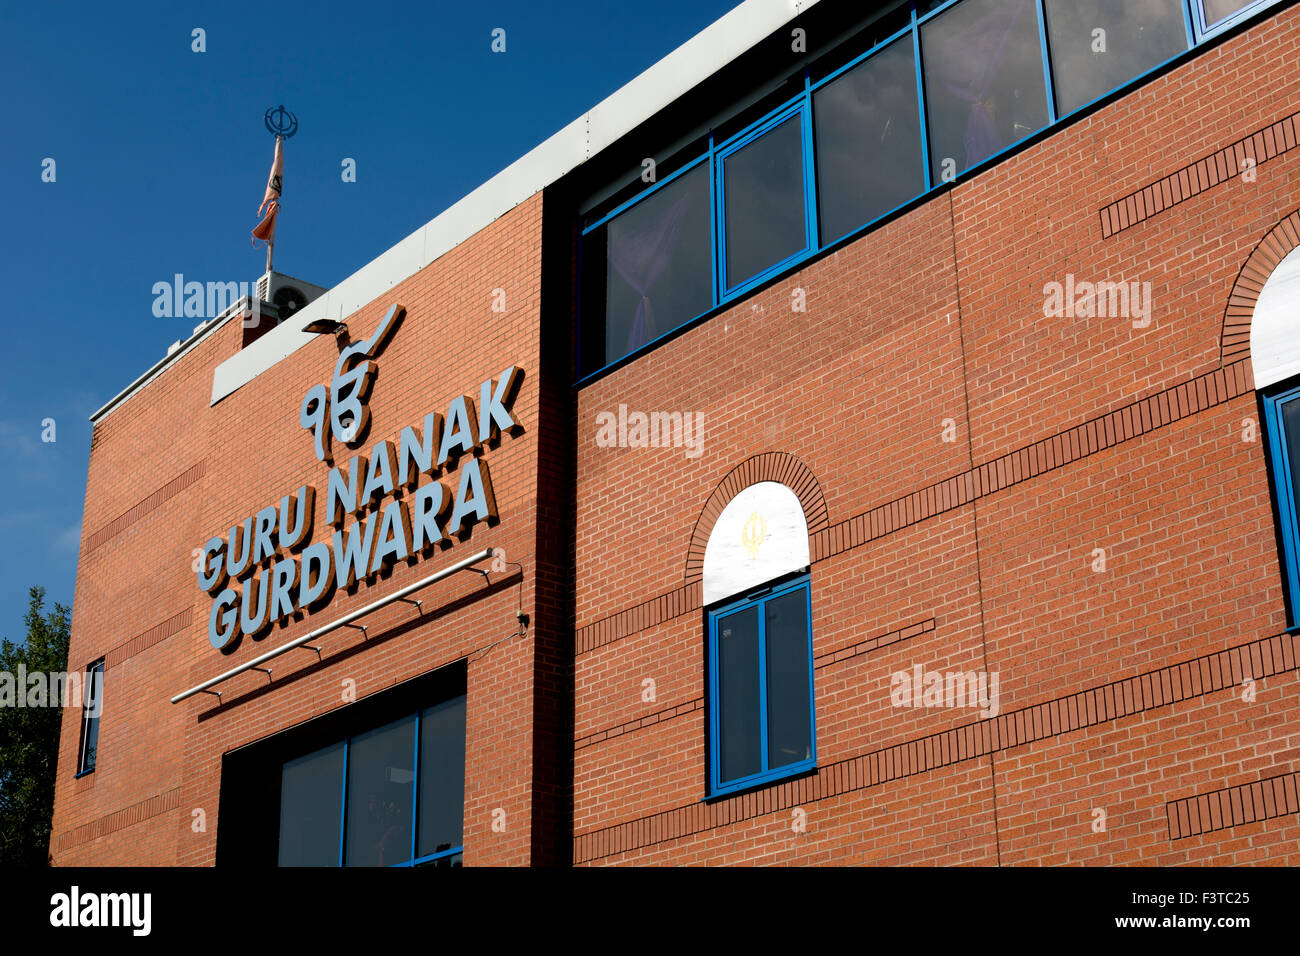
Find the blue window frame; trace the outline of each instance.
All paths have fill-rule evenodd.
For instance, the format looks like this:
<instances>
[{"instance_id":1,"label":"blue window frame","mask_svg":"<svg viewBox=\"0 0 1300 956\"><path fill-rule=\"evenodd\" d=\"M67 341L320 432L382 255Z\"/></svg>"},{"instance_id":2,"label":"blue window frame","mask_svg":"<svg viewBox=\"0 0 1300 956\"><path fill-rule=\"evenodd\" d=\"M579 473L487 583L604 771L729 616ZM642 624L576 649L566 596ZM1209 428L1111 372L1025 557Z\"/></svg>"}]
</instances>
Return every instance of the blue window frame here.
<instances>
[{"instance_id":1,"label":"blue window frame","mask_svg":"<svg viewBox=\"0 0 1300 956\"><path fill-rule=\"evenodd\" d=\"M1057 128L1104 98L1136 85L1231 27L1261 12L1278 0L933 0L916 0L901 11L899 29L816 81L805 67L802 90L738 133L683 157L677 171L584 226L579 240L579 385L659 343L835 243L850 240L935 190L989 168L1040 130ZM863 178L890 176L898 180L861 189L852 181L855 164ZM1096 28L1108 30L1106 58L1097 58L1091 46ZM912 103L900 78L909 65L915 74L916 100ZM829 90L843 74L879 53L879 60ZM908 157L903 163L881 161L884 143Z\"/></svg>"},{"instance_id":2,"label":"blue window frame","mask_svg":"<svg viewBox=\"0 0 1300 956\"><path fill-rule=\"evenodd\" d=\"M281 799L278 862L282 866L460 866L462 856L465 753L465 695L460 695L285 762L281 770Z\"/></svg>"},{"instance_id":3,"label":"blue window frame","mask_svg":"<svg viewBox=\"0 0 1300 956\"><path fill-rule=\"evenodd\" d=\"M1204 37L1213 35L1241 21L1258 10L1273 4L1277 0L1190 0L1198 35Z\"/></svg>"},{"instance_id":4,"label":"blue window frame","mask_svg":"<svg viewBox=\"0 0 1300 956\"><path fill-rule=\"evenodd\" d=\"M819 227L822 244L828 244L901 207L927 191L929 184L925 131L922 122L916 70L916 43L909 29L888 40L882 47L834 72L812 93Z\"/></svg>"},{"instance_id":5,"label":"blue window frame","mask_svg":"<svg viewBox=\"0 0 1300 956\"><path fill-rule=\"evenodd\" d=\"M1046 36L1057 110L1060 115L1071 114L1185 52L1192 44L1191 20L1185 0L1056 0L1045 0Z\"/></svg>"},{"instance_id":6,"label":"blue window frame","mask_svg":"<svg viewBox=\"0 0 1300 956\"><path fill-rule=\"evenodd\" d=\"M816 767L814 686L813 681L810 582L807 574L715 608L708 612L708 796L724 795L804 773Z\"/></svg>"},{"instance_id":7,"label":"blue window frame","mask_svg":"<svg viewBox=\"0 0 1300 956\"><path fill-rule=\"evenodd\" d=\"M1277 514L1284 560L1285 588L1288 600L1289 626L1295 626L1300 608L1300 501L1297 497L1297 488L1300 484L1300 384L1293 380L1279 388L1265 393L1262 398L1268 446L1274 504Z\"/></svg>"},{"instance_id":8,"label":"blue window frame","mask_svg":"<svg viewBox=\"0 0 1300 956\"><path fill-rule=\"evenodd\" d=\"M811 115L806 94L801 100L780 110L717 149L714 160L717 173L714 195L718 204L716 241L719 284L726 298L739 293L805 256L817 243L814 173L811 167Z\"/></svg>"},{"instance_id":9,"label":"blue window frame","mask_svg":"<svg viewBox=\"0 0 1300 956\"><path fill-rule=\"evenodd\" d=\"M96 769L100 719L103 702L103 681L105 669L105 659L100 659L89 666L85 674L83 690L83 710L76 777L92 773Z\"/></svg>"}]
</instances>

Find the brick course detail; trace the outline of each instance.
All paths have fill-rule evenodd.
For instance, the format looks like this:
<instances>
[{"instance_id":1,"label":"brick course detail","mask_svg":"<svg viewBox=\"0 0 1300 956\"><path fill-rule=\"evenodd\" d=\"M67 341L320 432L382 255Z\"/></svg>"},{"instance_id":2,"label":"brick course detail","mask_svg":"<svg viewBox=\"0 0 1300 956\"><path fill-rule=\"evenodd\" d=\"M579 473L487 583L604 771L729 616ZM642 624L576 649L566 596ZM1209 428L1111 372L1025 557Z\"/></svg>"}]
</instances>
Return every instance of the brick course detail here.
<instances>
[{"instance_id":1,"label":"brick course detail","mask_svg":"<svg viewBox=\"0 0 1300 956\"><path fill-rule=\"evenodd\" d=\"M114 536L202 478L204 474L205 462L200 462L187 469L115 519L89 536L82 551L83 555L92 552Z\"/></svg>"},{"instance_id":2,"label":"brick course detail","mask_svg":"<svg viewBox=\"0 0 1300 956\"><path fill-rule=\"evenodd\" d=\"M1300 774L1290 773L1169 802L1166 808L1170 839L1175 840L1300 812L1300 799L1297 795Z\"/></svg>"},{"instance_id":3,"label":"brick course detail","mask_svg":"<svg viewBox=\"0 0 1300 956\"><path fill-rule=\"evenodd\" d=\"M1254 160L1255 168L1297 146L1297 132L1300 128L1300 113L1296 113L1262 128L1102 208L1099 213L1103 238L1109 238L1205 191L1242 175L1246 168L1245 160Z\"/></svg>"},{"instance_id":4,"label":"brick course detail","mask_svg":"<svg viewBox=\"0 0 1300 956\"><path fill-rule=\"evenodd\" d=\"M887 747L818 768L814 774L756 792L707 804L693 804L575 837L574 862L587 862L811 803L1017 747L1232 687L1249 678L1257 679L1297 669L1300 636L1283 634L1145 673L941 733Z\"/></svg>"}]
</instances>

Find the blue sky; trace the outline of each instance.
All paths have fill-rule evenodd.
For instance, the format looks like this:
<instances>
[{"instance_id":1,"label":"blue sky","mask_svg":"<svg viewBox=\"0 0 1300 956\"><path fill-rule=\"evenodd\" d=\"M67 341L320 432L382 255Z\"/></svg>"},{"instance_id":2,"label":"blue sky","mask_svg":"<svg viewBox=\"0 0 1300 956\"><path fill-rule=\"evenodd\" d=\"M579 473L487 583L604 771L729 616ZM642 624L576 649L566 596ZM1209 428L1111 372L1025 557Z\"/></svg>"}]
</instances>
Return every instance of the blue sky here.
<instances>
[{"instance_id":1,"label":"blue sky","mask_svg":"<svg viewBox=\"0 0 1300 956\"><path fill-rule=\"evenodd\" d=\"M283 208L276 228L276 269L325 286L336 284L733 7L738 0L662 0L650 5L581 0L542 4L516 0L459 5L442 2L118 3L0 1L0 87L6 90L0 136L0 282L6 362L0 395L0 636L21 639L29 585L44 585L48 601L72 605L90 438L89 415L165 354L168 343L188 336L197 319L153 317L153 284L181 272L189 281L253 281L264 269L265 253L249 245L274 146L261 121L267 107L282 103L299 115L300 131L286 146ZM492 30L506 30L506 53L491 52ZM341 181L343 159L355 159L357 182ZM205 30L206 53L192 51L194 28ZM42 441L43 419L55 419L55 442ZM55 182L41 182L44 159L54 159Z\"/></svg>"}]
</instances>

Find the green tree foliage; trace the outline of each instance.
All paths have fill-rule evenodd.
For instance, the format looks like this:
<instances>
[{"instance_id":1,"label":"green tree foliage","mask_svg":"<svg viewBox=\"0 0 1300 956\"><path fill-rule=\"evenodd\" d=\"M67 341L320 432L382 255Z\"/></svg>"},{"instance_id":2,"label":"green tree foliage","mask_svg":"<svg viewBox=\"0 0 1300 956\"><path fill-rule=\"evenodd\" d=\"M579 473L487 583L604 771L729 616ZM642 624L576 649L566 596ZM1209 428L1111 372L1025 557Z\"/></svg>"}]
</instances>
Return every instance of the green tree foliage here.
<instances>
[{"instance_id":1,"label":"green tree foliage","mask_svg":"<svg viewBox=\"0 0 1300 956\"><path fill-rule=\"evenodd\" d=\"M38 707L0 706L0 865L47 865L62 711L55 701L52 706ZM7 639L0 641L0 670L17 676L20 662L28 672L52 673L66 671L70 629L70 609L56 603L52 612L45 613L45 590L37 586L29 590L29 606L25 618L27 633L25 643L16 645Z\"/></svg>"}]
</instances>

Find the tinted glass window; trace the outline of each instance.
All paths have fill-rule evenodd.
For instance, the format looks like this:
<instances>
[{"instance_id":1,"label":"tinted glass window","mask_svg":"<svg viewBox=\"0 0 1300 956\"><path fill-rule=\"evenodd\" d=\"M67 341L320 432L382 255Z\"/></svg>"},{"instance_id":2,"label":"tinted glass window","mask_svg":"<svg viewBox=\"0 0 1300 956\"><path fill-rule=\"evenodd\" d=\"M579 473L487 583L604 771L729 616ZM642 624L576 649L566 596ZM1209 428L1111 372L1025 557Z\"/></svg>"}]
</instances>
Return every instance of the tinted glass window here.
<instances>
[{"instance_id":1,"label":"tinted glass window","mask_svg":"<svg viewBox=\"0 0 1300 956\"><path fill-rule=\"evenodd\" d=\"M820 240L830 243L920 194L924 189L924 158L921 142L912 38L906 36L813 93Z\"/></svg>"},{"instance_id":2,"label":"tinted glass window","mask_svg":"<svg viewBox=\"0 0 1300 956\"><path fill-rule=\"evenodd\" d=\"M945 172L959 173L1045 126L1048 118L1036 4L1033 0L964 0L921 26L921 42L933 180L937 184L945 179Z\"/></svg>"},{"instance_id":3,"label":"tinted glass window","mask_svg":"<svg viewBox=\"0 0 1300 956\"><path fill-rule=\"evenodd\" d=\"M773 598L764 605L765 621L768 740L768 767L775 768L808 759L812 756L809 668L810 653L807 614L807 590L802 588Z\"/></svg>"},{"instance_id":4,"label":"tinted glass window","mask_svg":"<svg viewBox=\"0 0 1300 956\"><path fill-rule=\"evenodd\" d=\"M801 119L797 116L785 121L724 159L723 186L725 214L726 284L731 288L807 247L805 216Z\"/></svg>"},{"instance_id":5,"label":"tinted glass window","mask_svg":"<svg viewBox=\"0 0 1300 956\"><path fill-rule=\"evenodd\" d=\"M593 370L616 360L712 308L713 295L709 179L707 162L668 184L584 238L584 256L601 255L600 270L605 272L605 310L603 363L595 355L584 357L584 365Z\"/></svg>"},{"instance_id":6,"label":"tinted glass window","mask_svg":"<svg viewBox=\"0 0 1300 956\"><path fill-rule=\"evenodd\" d=\"M1187 40L1182 0L1046 0L1046 16L1058 113L1064 115L1122 85L1187 48Z\"/></svg>"},{"instance_id":7,"label":"tinted glass window","mask_svg":"<svg viewBox=\"0 0 1300 956\"><path fill-rule=\"evenodd\" d=\"M411 860L415 766L415 719L412 715L351 739L348 754L348 813L345 863L350 866L389 866Z\"/></svg>"},{"instance_id":8,"label":"tinted glass window","mask_svg":"<svg viewBox=\"0 0 1300 956\"><path fill-rule=\"evenodd\" d=\"M343 791L343 743L340 742L284 764L282 770L278 865L283 866L337 866L339 861L340 819Z\"/></svg>"},{"instance_id":9,"label":"tinted glass window","mask_svg":"<svg viewBox=\"0 0 1300 956\"><path fill-rule=\"evenodd\" d=\"M1258 0L1204 0L1204 14L1207 27L1213 26L1230 16L1252 5Z\"/></svg>"},{"instance_id":10,"label":"tinted glass window","mask_svg":"<svg viewBox=\"0 0 1300 956\"><path fill-rule=\"evenodd\" d=\"M750 607L719 620L717 641L719 694L717 724L721 734L718 743L720 779L726 781L747 776L761 771L761 731L759 715L759 608Z\"/></svg>"},{"instance_id":11,"label":"tinted glass window","mask_svg":"<svg viewBox=\"0 0 1300 956\"><path fill-rule=\"evenodd\" d=\"M417 858L461 846L464 801L466 697L459 697L423 711L420 727L420 749L421 753L418 842Z\"/></svg>"}]
</instances>

